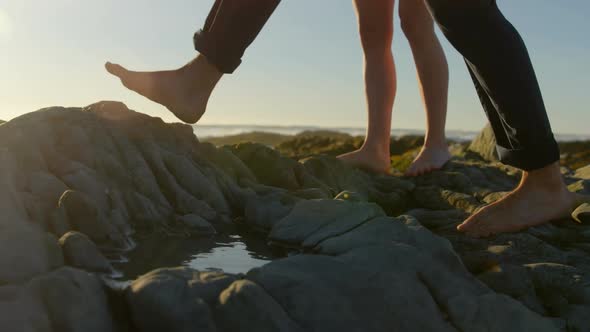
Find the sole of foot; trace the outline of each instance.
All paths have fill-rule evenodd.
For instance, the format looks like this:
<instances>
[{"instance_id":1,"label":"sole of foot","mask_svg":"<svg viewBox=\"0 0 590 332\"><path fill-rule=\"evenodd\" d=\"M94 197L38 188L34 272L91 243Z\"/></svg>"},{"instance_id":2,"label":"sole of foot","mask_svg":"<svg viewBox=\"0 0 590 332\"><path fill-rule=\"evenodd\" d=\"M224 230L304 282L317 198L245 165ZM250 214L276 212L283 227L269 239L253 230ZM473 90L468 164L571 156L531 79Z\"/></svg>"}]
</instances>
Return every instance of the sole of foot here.
<instances>
[{"instance_id":1,"label":"sole of foot","mask_svg":"<svg viewBox=\"0 0 590 332\"><path fill-rule=\"evenodd\" d=\"M572 212L579 203L579 195L570 192L564 189L557 192L544 190L536 188L518 188L504 198L477 211L470 217L457 227L459 231L476 238L486 237L503 233L509 233L521 231L531 227L538 226L553 221L570 217Z\"/></svg>"},{"instance_id":2,"label":"sole of foot","mask_svg":"<svg viewBox=\"0 0 590 332\"><path fill-rule=\"evenodd\" d=\"M447 146L443 147L423 147L422 149L410 166L404 174L406 176L413 177L422 175L438 170L442 169L451 158L452 157Z\"/></svg>"},{"instance_id":3,"label":"sole of foot","mask_svg":"<svg viewBox=\"0 0 590 332\"><path fill-rule=\"evenodd\" d=\"M205 112L211 93L220 79L222 74L202 58L198 58L180 69L168 71L143 72L131 71L118 64L106 63L105 68L111 74L119 78L125 87L155 102L164 106L180 120L187 123L194 124L200 119Z\"/></svg>"}]
</instances>

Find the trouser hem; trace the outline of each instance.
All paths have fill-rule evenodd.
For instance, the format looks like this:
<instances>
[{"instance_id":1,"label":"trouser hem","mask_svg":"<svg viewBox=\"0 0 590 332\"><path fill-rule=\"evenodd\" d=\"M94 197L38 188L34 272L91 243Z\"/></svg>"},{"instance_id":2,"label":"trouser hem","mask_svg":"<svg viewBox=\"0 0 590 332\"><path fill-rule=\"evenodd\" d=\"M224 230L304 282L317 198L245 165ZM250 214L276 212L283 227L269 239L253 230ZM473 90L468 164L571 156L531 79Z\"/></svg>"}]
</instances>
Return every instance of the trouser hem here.
<instances>
[{"instance_id":1,"label":"trouser hem","mask_svg":"<svg viewBox=\"0 0 590 332\"><path fill-rule=\"evenodd\" d=\"M240 57L233 56L227 52L223 46L219 44L219 42L209 38L207 32L201 29L194 34L193 41L195 49L201 54L206 57L208 61L212 64L221 72L225 74L231 74L238 68L242 61Z\"/></svg>"},{"instance_id":2,"label":"trouser hem","mask_svg":"<svg viewBox=\"0 0 590 332\"><path fill-rule=\"evenodd\" d=\"M538 142L533 148L521 149L511 149L503 147L499 145L496 146L497 152L502 163L527 171L532 171L544 168L560 160L560 154L558 145L554 138L547 142Z\"/></svg>"}]
</instances>

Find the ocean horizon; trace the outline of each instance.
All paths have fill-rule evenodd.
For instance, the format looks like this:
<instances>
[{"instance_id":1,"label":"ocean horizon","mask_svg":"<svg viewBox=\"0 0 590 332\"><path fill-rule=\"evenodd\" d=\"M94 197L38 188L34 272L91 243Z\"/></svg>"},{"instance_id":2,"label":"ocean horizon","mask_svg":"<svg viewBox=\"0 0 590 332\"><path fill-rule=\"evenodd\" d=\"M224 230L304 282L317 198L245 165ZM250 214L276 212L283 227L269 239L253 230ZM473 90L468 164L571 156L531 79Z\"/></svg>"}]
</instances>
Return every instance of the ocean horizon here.
<instances>
[{"instance_id":1,"label":"ocean horizon","mask_svg":"<svg viewBox=\"0 0 590 332\"><path fill-rule=\"evenodd\" d=\"M343 133L353 136L360 136L365 135L366 128L356 127L334 127L312 126L290 126L268 125L204 125L198 124L193 126L194 131L196 136L200 138L222 137L242 134L254 132L264 132L285 135L296 135L306 131L331 131ZM447 130L447 138L453 140L463 142L472 140L478 135L480 131L455 130ZM561 142L582 141L590 140L590 134L565 134L555 133L556 139ZM409 129L395 128L391 130L391 136L396 137L411 135L424 135L425 131L420 129Z\"/></svg>"}]
</instances>

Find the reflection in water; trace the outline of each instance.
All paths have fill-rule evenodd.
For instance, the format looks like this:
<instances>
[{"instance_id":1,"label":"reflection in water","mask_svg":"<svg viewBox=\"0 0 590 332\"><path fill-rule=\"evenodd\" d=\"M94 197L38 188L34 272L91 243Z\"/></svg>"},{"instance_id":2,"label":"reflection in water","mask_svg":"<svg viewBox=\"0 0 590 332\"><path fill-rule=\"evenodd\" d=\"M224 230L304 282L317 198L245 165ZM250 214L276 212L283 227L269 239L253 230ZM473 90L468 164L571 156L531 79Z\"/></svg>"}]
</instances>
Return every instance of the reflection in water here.
<instances>
[{"instance_id":1,"label":"reflection in water","mask_svg":"<svg viewBox=\"0 0 590 332\"><path fill-rule=\"evenodd\" d=\"M169 237L155 234L143 239L138 240L138 247L128 254L128 262L121 264L115 264L115 268L121 272L123 280L131 280L155 269L169 267L187 266L200 271L211 270L217 271L222 270L227 273L245 273L255 267L259 267L280 256L281 255L270 250L266 244L264 238L259 235L244 233L238 235L219 235L209 238L191 238Z\"/></svg>"},{"instance_id":2,"label":"reflection in water","mask_svg":"<svg viewBox=\"0 0 590 332\"><path fill-rule=\"evenodd\" d=\"M248 250L248 247L240 236L230 236L233 242L227 243L217 243L218 246L207 252L203 252L193 256L190 261L182 264L201 271L208 270L221 271L234 274L241 273L245 273L255 267L259 267L267 263L271 259Z\"/></svg>"}]
</instances>

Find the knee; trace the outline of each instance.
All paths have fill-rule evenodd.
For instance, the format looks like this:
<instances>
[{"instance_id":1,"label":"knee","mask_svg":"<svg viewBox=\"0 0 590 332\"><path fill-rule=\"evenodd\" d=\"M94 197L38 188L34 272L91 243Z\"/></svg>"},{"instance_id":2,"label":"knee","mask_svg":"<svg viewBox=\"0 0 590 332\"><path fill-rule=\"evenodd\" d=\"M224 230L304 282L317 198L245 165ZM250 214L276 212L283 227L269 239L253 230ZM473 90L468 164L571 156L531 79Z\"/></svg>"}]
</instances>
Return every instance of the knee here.
<instances>
[{"instance_id":1,"label":"knee","mask_svg":"<svg viewBox=\"0 0 590 332\"><path fill-rule=\"evenodd\" d=\"M403 32L407 39L411 43L425 39L429 39L435 33L434 28L434 23L432 18L428 12L406 11L408 12L400 12L400 25Z\"/></svg>"}]
</instances>

